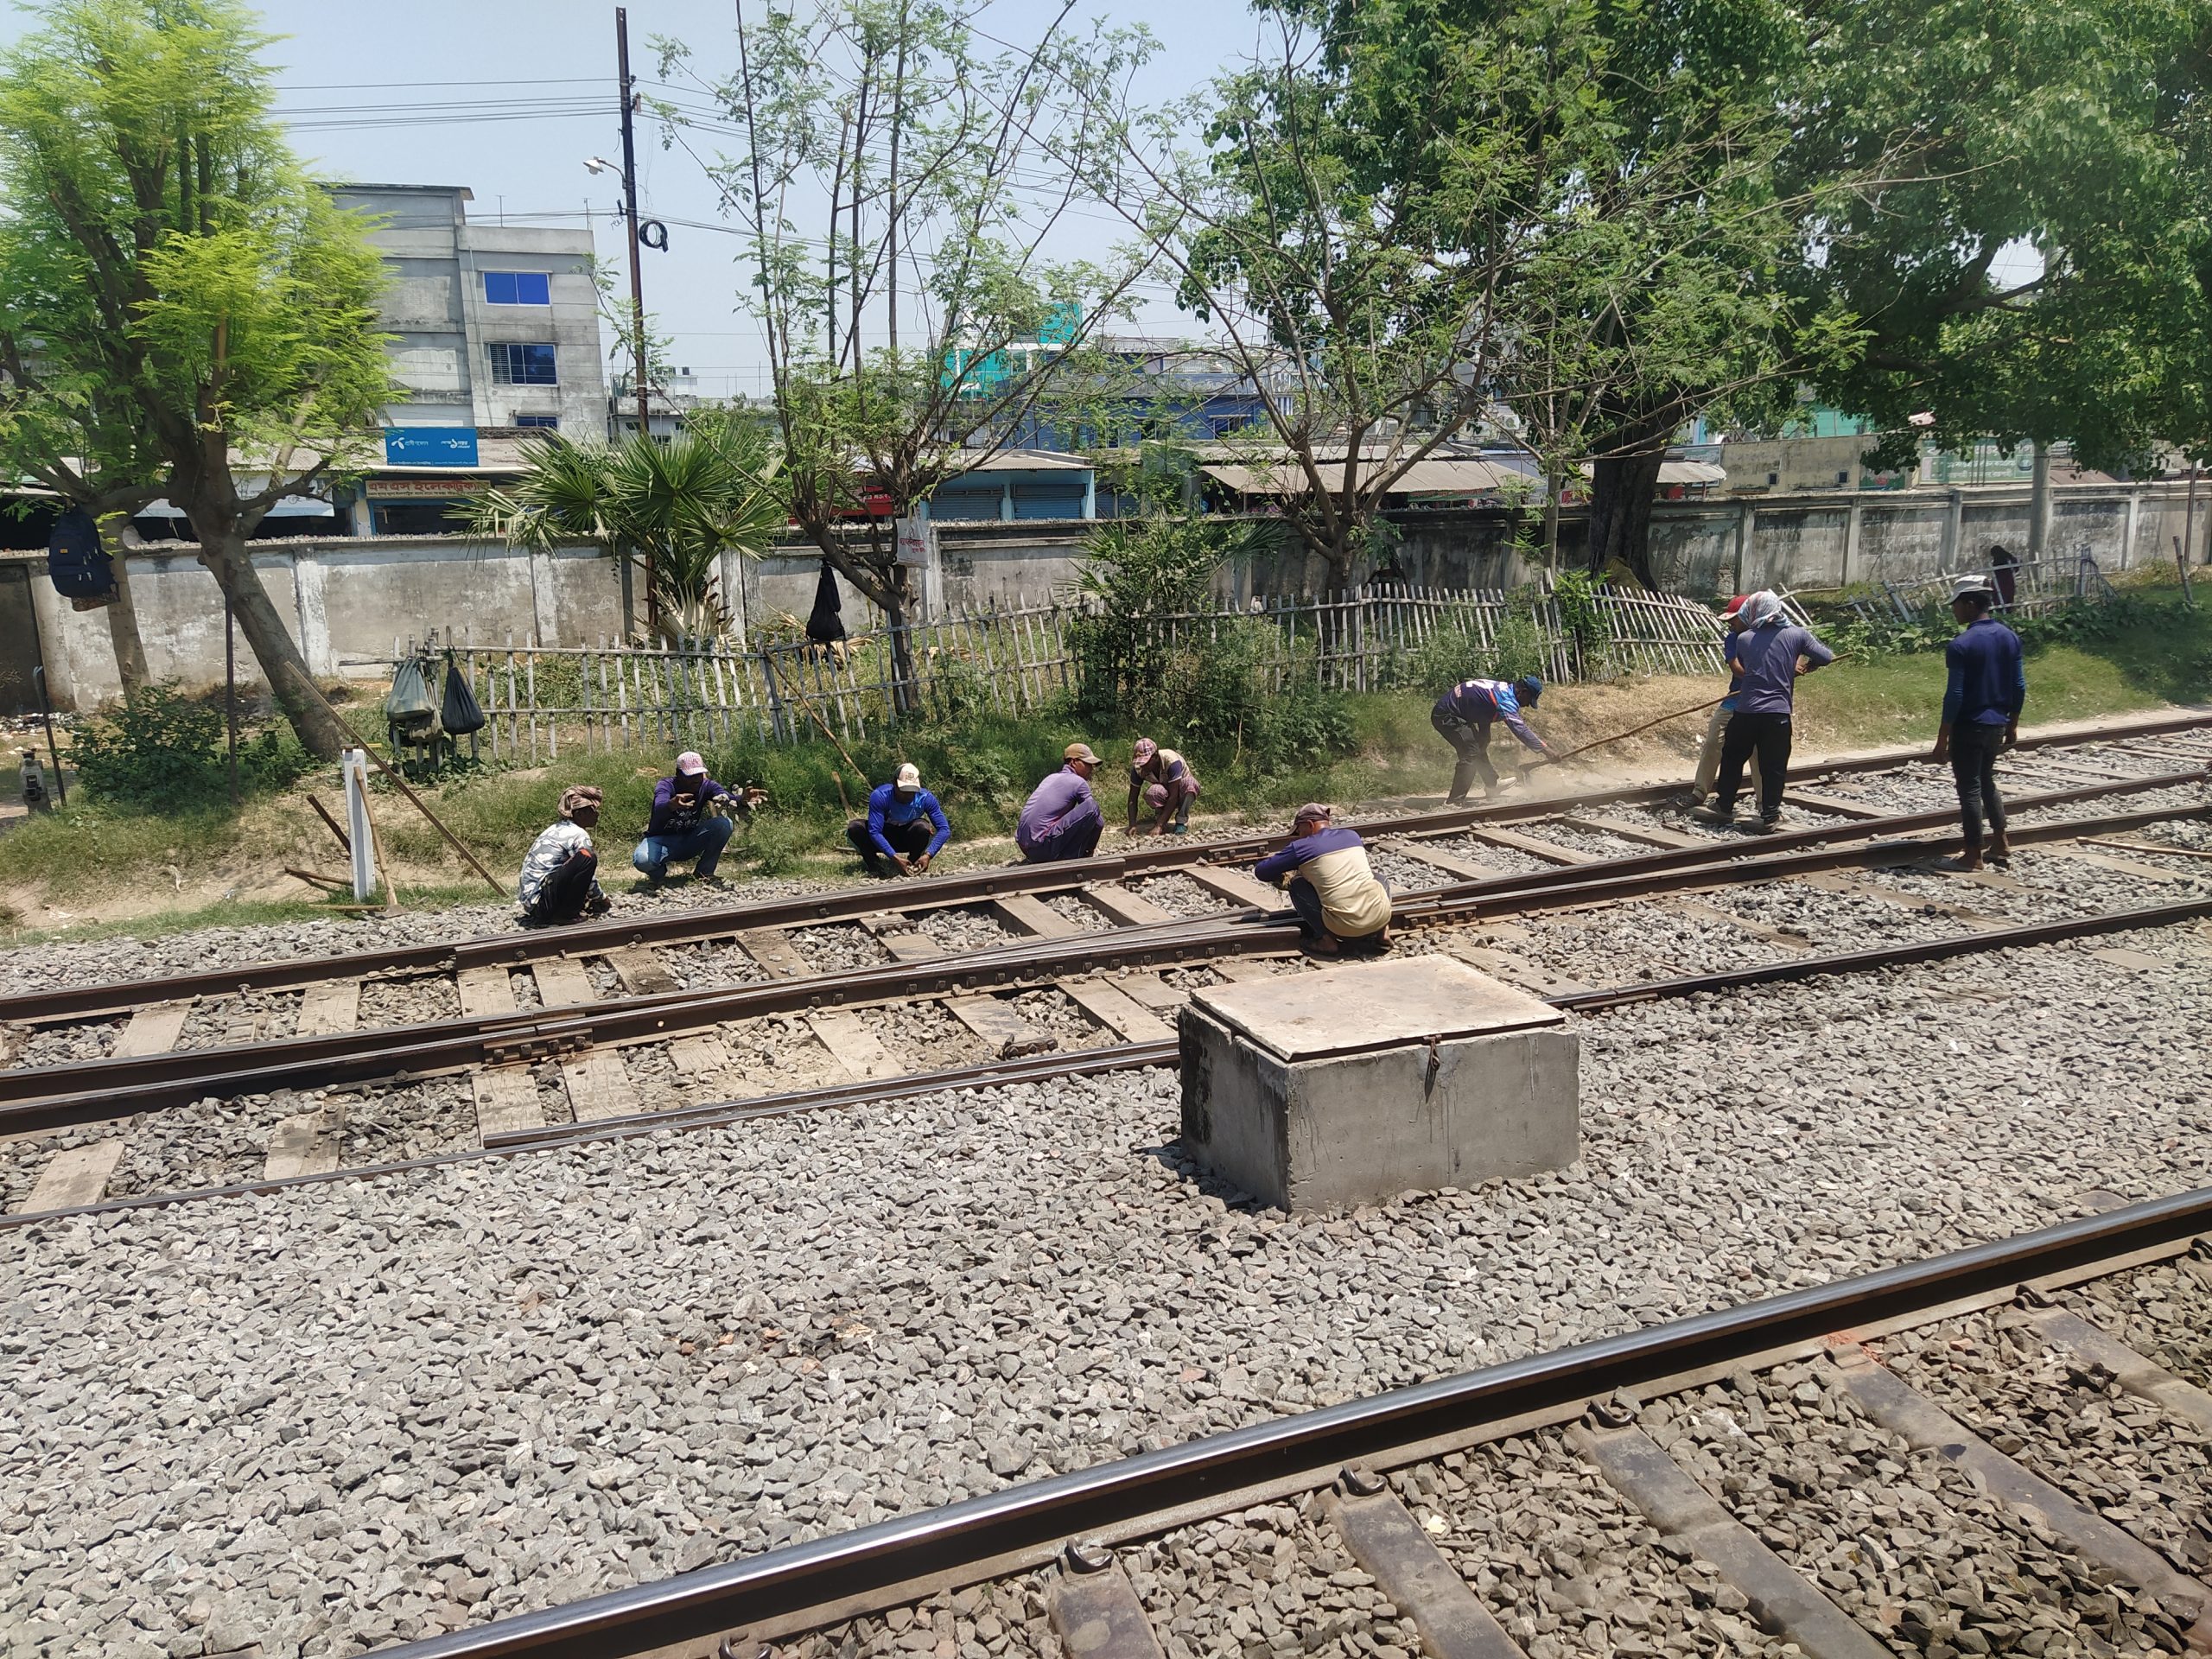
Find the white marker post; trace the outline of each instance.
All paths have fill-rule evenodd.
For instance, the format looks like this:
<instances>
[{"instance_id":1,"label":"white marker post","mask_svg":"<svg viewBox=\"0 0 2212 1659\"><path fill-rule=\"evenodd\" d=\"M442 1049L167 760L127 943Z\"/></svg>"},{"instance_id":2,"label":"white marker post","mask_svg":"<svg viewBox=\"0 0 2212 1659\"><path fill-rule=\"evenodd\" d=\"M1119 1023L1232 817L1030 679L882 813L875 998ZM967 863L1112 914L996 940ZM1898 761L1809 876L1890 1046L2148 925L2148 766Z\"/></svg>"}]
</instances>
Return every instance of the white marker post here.
<instances>
[{"instance_id":1,"label":"white marker post","mask_svg":"<svg viewBox=\"0 0 2212 1659\"><path fill-rule=\"evenodd\" d=\"M377 891L378 879L366 796L368 760L365 751L349 748L341 753L341 773L344 785L351 850L353 886L357 902L372 902Z\"/></svg>"}]
</instances>

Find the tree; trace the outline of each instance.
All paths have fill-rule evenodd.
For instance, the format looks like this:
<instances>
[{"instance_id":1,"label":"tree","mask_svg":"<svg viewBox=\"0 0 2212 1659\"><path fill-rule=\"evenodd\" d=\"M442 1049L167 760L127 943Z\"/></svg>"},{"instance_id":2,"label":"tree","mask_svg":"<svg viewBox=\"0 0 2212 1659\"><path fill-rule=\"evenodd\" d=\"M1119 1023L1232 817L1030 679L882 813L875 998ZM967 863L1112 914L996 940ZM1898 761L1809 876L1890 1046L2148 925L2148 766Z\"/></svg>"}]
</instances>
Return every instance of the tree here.
<instances>
[{"instance_id":1,"label":"tree","mask_svg":"<svg viewBox=\"0 0 2212 1659\"><path fill-rule=\"evenodd\" d=\"M1827 399L1872 418L1890 434L1876 458L1896 465L1917 448L1907 416L1923 410L1936 417L1925 435L1954 448L1993 435L2001 444L2070 442L2084 464L2116 468L2144 466L2160 437L2191 438L2188 386L2202 385L2212 240L2206 213L2205 106L2212 29L2196 0L1857 0L1823 10L1802 95L1819 113L1783 158L1793 175L1816 179L1860 170L1877 148L1903 156L1885 187L1837 199L1830 213L1808 225L1796 285L1809 302L1849 307L1867 330L1866 352L1817 378Z\"/></svg>"},{"instance_id":2,"label":"tree","mask_svg":"<svg viewBox=\"0 0 2212 1659\"><path fill-rule=\"evenodd\" d=\"M1645 514L1659 451L1685 415L1719 388L1774 372L1776 308L1758 292L1761 263L1789 245L1791 226L1763 177L1781 139L1770 103L1749 73L1718 76L1698 47L1700 29L1749 59L1777 55L1789 21L1776 0L1735 0L1688 14L1576 0L1271 0L1271 49L1194 101L1146 116L1127 111L1121 88L1093 73L1089 89L1129 142L1097 186L1178 276L1179 302L1207 320L1259 399L1298 530L1340 585L1355 579L1375 512L1420 462L1509 413L1555 478L1584 443L1599 442L1601 491L1634 491L1618 458L1640 456ZM1202 152L1179 147L1193 124L1204 129Z\"/></svg>"},{"instance_id":3,"label":"tree","mask_svg":"<svg viewBox=\"0 0 2212 1659\"><path fill-rule=\"evenodd\" d=\"M471 529L517 545L545 548L586 539L616 558L643 553L655 586L664 635L676 640L712 639L729 631L731 618L717 574L725 552L758 557L785 527L785 510L772 484L775 468L758 423L728 416L699 420L666 444L637 433L612 446L584 446L552 435L525 448L524 475L512 485L488 493L472 505Z\"/></svg>"},{"instance_id":4,"label":"tree","mask_svg":"<svg viewBox=\"0 0 2212 1659\"><path fill-rule=\"evenodd\" d=\"M1034 47L987 54L963 10L944 0L823 0L800 7L770 3L753 15L738 6L737 71L712 89L743 154L706 162L747 241L745 298L762 327L781 442L783 490L798 528L892 624L894 675L902 707L912 688L902 625L916 596L912 570L899 563L887 520L912 514L939 484L1015 444L1100 329L1122 307L1139 266L1051 259L1045 249L1077 199L1080 168L1101 138L1084 108L1062 94L1079 59L1124 63L1142 52L1141 36L1104 29L1076 40L1062 32L1069 0ZM675 140L703 124L671 103L660 110ZM688 59L688 48L662 42L664 79Z\"/></svg>"},{"instance_id":5,"label":"tree","mask_svg":"<svg viewBox=\"0 0 2212 1659\"><path fill-rule=\"evenodd\" d=\"M270 75L259 55L268 42L235 0L53 0L40 28L0 60L0 185L9 202L0 270L35 264L72 297L46 312L31 303L9 312L30 373L16 393L60 420L73 408L93 423L92 476L141 483L149 464L163 494L183 513L278 703L310 752L333 759L349 736L318 692L250 558L246 541L276 501L340 477L361 456L391 387L372 307L383 276L360 221L340 213L300 173L270 113ZM115 434L124 424L138 428L136 449Z\"/></svg>"}]
</instances>

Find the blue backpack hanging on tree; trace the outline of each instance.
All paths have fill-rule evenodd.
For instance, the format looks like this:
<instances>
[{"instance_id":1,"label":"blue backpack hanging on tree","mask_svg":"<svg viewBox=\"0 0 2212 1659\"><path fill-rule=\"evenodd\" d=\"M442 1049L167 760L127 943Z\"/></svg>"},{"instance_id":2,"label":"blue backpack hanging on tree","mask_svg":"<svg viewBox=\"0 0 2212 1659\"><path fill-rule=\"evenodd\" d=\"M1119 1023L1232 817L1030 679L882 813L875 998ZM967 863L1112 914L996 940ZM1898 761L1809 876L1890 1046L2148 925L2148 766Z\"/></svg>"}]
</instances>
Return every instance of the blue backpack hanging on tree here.
<instances>
[{"instance_id":1,"label":"blue backpack hanging on tree","mask_svg":"<svg viewBox=\"0 0 2212 1659\"><path fill-rule=\"evenodd\" d=\"M59 594L74 601L101 600L112 596L116 591L108 556L103 549L96 522L83 506L72 506L58 517L51 531L48 548L49 576Z\"/></svg>"}]
</instances>

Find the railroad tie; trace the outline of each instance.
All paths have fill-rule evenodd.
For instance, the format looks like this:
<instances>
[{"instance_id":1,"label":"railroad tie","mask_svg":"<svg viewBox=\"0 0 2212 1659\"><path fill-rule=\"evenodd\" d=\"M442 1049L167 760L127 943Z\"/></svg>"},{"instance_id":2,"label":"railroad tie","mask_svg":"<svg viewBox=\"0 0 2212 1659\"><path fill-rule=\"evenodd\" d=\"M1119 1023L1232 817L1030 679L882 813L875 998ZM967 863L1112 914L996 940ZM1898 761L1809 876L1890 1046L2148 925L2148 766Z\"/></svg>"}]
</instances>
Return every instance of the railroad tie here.
<instances>
[{"instance_id":1,"label":"railroad tie","mask_svg":"<svg viewBox=\"0 0 2212 1659\"><path fill-rule=\"evenodd\" d=\"M1179 921L1183 918L1127 887L1108 883L1084 890L1083 898L1118 925L1143 926Z\"/></svg>"},{"instance_id":2,"label":"railroad tie","mask_svg":"<svg viewBox=\"0 0 2212 1659\"><path fill-rule=\"evenodd\" d=\"M1430 1659L1525 1659L1524 1650L1508 1636L1461 1576L1430 1541L1421 1522L1378 1478L1364 1470L1350 1470L1322 1500L1321 1508L1351 1554L1401 1611L1414 1620Z\"/></svg>"},{"instance_id":3,"label":"railroad tie","mask_svg":"<svg viewBox=\"0 0 2212 1659\"><path fill-rule=\"evenodd\" d=\"M500 1015L517 1012L517 1004L509 969L503 965L470 967L458 970L454 977L461 1015L471 1018Z\"/></svg>"},{"instance_id":4,"label":"railroad tie","mask_svg":"<svg viewBox=\"0 0 2212 1659\"><path fill-rule=\"evenodd\" d=\"M1058 914L1035 897L1026 894L1012 894L995 899L990 907L1001 921L1019 931L1034 938L1058 938L1071 937L1084 931L1075 923Z\"/></svg>"},{"instance_id":5,"label":"railroad tie","mask_svg":"<svg viewBox=\"0 0 2212 1659\"><path fill-rule=\"evenodd\" d=\"M527 1065L504 1065L479 1071L471 1077L480 1143L494 1135L541 1128L546 1124L531 1068Z\"/></svg>"},{"instance_id":6,"label":"railroad tie","mask_svg":"<svg viewBox=\"0 0 2212 1659\"><path fill-rule=\"evenodd\" d=\"M304 988L296 1019L295 1035L301 1037L341 1034L357 1029L362 987L358 978L314 982Z\"/></svg>"},{"instance_id":7,"label":"railroad tie","mask_svg":"<svg viewBox=\"0 0 2212 1659\"><path fill-rule=\"evenodd\" d=\"M1633 1427L1599 1430L1580 1425L1569 1431L1569 1440L1626 1500L1644 1514L1661 1532L1681 1541L1747 1597L1753 1617L1762 1628L1796 1643L1812 1659L1889 1659L1889 1649L1877 1642L1816 1587L1731 1515L1643 1431Z\"/></svg>"},{"instance_id":8,"label":"railroad tie","mask_svg":"<svg viewBox=\"0 0 2212 1659\"><path fill-rule=\"evenodd\" d=\"M188 1001L156 1003L139 1007L133 1013L108 1056L111 1059L166 1053L175 1048L194 1004Z\"/></svg>"},{"instance_id":9,"label":"railroad tie","mask_svg":"<svg viewBox=\"0 0 2212 1659\"><path fill-rule=\"evenodd\" d=\"M2040 851L2143 880L2170 883L2187 883L2201 878L2196 874L2164 868L2064 843L2053 843L2040 847Z\"/></svg>"},{"instance_id":10,"label":"railroad tie","mask_svg":"<svg viewBox=\"0 0 2212 1659\"><path fill-rule=\"evenodd\" d=\"M1664 901L1670 909L1699 919L1726 925L1796 954L1808 953L1813 948L1812 941L1803 935L1775 927L1737 913L1724 907L1687 898L1673 898Z\"/></svg>"},{"instance_id":11,"label":"railroad tie","mask_svg":"<svg viewBox=\"0 0 2212 1659\"><path fill-rule=\"evenodd\" d=\"M811 971L784 932L776 929L757 929L741 931L736 938L741 949L770 976L776 978L805 978Z\"/></svg>"},{"instance_id":12,"label":"railroad tie","mask_svg":"<svg viewBox=\"0 0 2212 1659\"><path fill-rule=\"evenodd\" d=\"M332 1172L340 1166L341 1131L345 1120L343 1108L334 1103L326 1108L281 1119L273 1128L265 1154L264 1179L275 1181Z\"/></svg>"},{"instance_id":13,"label":"railroad tie","mask_svg":"<svg viewBox=\"0 0 2212 1659\"><path fill-rule=\"evenodd\" d=\"M627 991L633 995L651 995L681 991L681 983L664 963L658 953L639 945L607 952L607 958Z\"/></svg>"},{"instance_id":14,"label":"railroad tie","mask_svg":"<svg viewBox=\"0 0 2212 1659\"><path fill-rule=\"evenodd\" d=\"M1506 849L1520 851L1559 865L1582 866L1604 861L1596 855L1502 827L1478 823L1464 832L1471 838ZM1707 844L1700 840L1699 845Z\"/></svg>"},{"instance_id":15,"label":"railroad tie","mask_svg":"<svg viewBox=\"0 0 2212 1659\"><path fill-rule=\"evenodd\" d=\"M806 1023L829 1054L833 1063L856 1082L900 1075L901 1067L887 1052L873 1033L869 1032L855 1013L841 1010L818 1010L805 1015Z\"/></svg>"},{"instance_id":16,"label":"railroad tie","mask_svg":"<svg viewBox=\"0 0 2212 1659\"><path fill-rule=\"evenodd\" d=\"M2049 1307L2029 1313L2027 1321L2046 1341L2112 1373L2123 1389L2207 1434L2212 1434L2212 1394L2177 1376L2072 1313Z\"/></svg>"},{"instance_id":17,"label":"railroad tie","mask_svg":"<svg viewBox=\"0 0 2212 1659\"><path fill-rule=\"evenodd\" d=\"M711 1031L677 1037L669 1043L669 1055L677 1072L680 1102L672 1103L694 1104L716 1102L728 1095L724 1076L732 1069L733 1061L720 1035Z\"/></svg>"},{"instance_id":18,"label":"railroad tie","mask_svg":"<svg viewBox=\"0 0 2212 1659\"><path fill-rule=\"evenodd\" d=\"M1791 786L1785 791L1784 802L1821 815L1862 821L1878 819L1887 815L1884 810L1819 791Z\"/></svg>"},{"instance_id":19,"label":"railroad tie","mask_svg":"<svg viewBox=\"0 0 2212 1659\"><path fill-rule=\"evenodd\" d=\"M1245 871L1198 864L1181 872L1199 887L1233 902L1271 912L1287 908L1288 899L1281 889L1265 885Z\"/></svg>"},{"instance_id":20,"label":"railroad tie","mask_svg":"<svg viewBox=\"0 0 2212 1659\"><path fill-rule=\"evenodd\" d=\"M1058 1039L1029 1025L1012 1003L985 994L944 997L941 1001L949 1012L978 1038L992 1057L1003 1059L1055 1049Z\"/></svg>"},{"instance_id":21,"label":"railroad tie","mask_svg":"<svg viewBox=\"0 0 2212 1659\"><path fill-rule=\"evenodd\" d=\"M1189 994L1186 990L1166 984L1156 972L1139 971L1128 974L1117 982L1118 988L1139 1005L1156 1014L1179 1010L1188 1000Z\"/></svg>"},{"instance_id":22,"label":"railroad tie","mask_svg":"<svg viewBox=\"0 0 2212 1659\"><path fill-rule=\"evenodd\" d=\"M582 962L569 957L549 958L533 964L531 970L538 992L541 1005L549 1008L584 1005L597 1001L597 994Z\"/></svg>"},{"instance_id":23,"label":"railroad tie","mask_svg":"<svg viewBox=\"0 0 2212 1659\"><path fill-rule=\"evenodd\" d=\"M639 1096L629 1074L620 1049L600 1048L562 1062L563 1078L575 1120L581 1122L632 1116L642 1110Z\"/></svg>"},{"instance_id":24,"label":"railroad tie","mask_svg":"<svg viewBox=\"0 0 2212 1659\"><path fill-rule=\"evenodd\" d=\"M1049 1599L1051 1621L1071 1659L1161 1659L1161 1651L1138 1596L1119 1562L1095 1547L1071 1546L1052 1588Z\"/></svg>"},{"instance_id":25,"label":"railroad tie","mask_svg":"<svg viewBox=\"0 0 2212 1659\"><path fill-rule=\"evenodd\" d=\"M1385 849L1432 867L1461 880L1483 880L1497 879L1509 873L1502 867L1483 862L1446 849L1433 847L1428 842L1410 837L1393 837L1376 843Z\"/></svg>"},{"instance_id":26,"label":"railroad tie","mask_svg":"<svg viewBox=\"0 0 2212 1659\"><path fill-rule=\"evenodd\" d=\"M1116 984L1102 978L1088 977L1065 982L1061 988L1094 1020L1127 1042L1136 1043L1169 1040L1175 1037L1176 1030Z\"/></svg>"},{"instance_id":27,"label":"railroad tie","mask_svg":"<svg viewBox=\"0 0 2212 1659\"><path fill-rule=\"evenodd\" d=\"M1849 1392L1873 1421L1904 1439L1916 1450L1933 1453L1962 1470L1975 1487L2054 1535L2074 1554L2142 1590L2203 1609L2212 1603L2212 1587L2176 1571L2158 1552L1986 1442L1939 1404L1923 1395L1859 1348L1838 1351L1832 1363L1821 1367L1821 1380Z\"/></svg>"},{"instance_id":28,"label":"railroad tie","mask_svg":"<svg viewBox=\"0 0 2212 1659\"><path fill-rule=\"evenodd\" d=\"M944 948L926 934L915 928L909 917L895 914L863 919L863 924L899 963L915 963L943 958L947 953Z\"/></svg>"},{"instance_id":29,"label":"railroad tie","mask_svg":"<svg viewBox=\"0 0 2212 1659\"><path fill-rule=\"evenodd\" d=\"M125 1147L123 1140L112 1139L57 1152L46 1166L17 1213L29 1213L75 1208L99 1203L105 1197L107 1185Z\"/></svg>"},{"instance_id":30,"label":"railroad tie","mask_svg":"<svg viewBox=\"0 0 2212 1659\"><path fill-rule=\"evenodd\" d=\"M1561 822L1567 825L1608 836L1636 844L1669 849L1711 847L1713 843L1713 837L1702 836L1599 814L1572 813L1562 817Z\"/></svg>"}]
</instances>

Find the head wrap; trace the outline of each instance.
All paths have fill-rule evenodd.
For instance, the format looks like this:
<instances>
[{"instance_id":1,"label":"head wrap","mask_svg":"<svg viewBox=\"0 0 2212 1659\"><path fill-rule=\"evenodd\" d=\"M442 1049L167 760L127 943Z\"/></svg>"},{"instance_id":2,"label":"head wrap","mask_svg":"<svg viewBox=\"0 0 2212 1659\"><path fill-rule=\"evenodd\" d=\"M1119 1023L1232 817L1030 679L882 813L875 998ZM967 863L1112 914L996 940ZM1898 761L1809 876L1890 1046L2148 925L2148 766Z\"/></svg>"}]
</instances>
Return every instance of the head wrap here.
<instances>
[{"instance_id":1,"label":"head wrap","mask_svg":"<svg viewBox=\"0 0 2212 1659\"><path fill-rule=\"evenodd\" d=\"M1772 590L1755 591L1746 599L1738 616L1746 630L1755 630L1776 625L1788 620L1781 597Z\"/></svg>"},{"instance_id":2,"label":"head wrap","mask_svg":"<svg viewBox=\"0 0 2212 1659\"><path fill-rule=\"evenodd\" d=\"M572 819L576 810L585 808L598 810L602 804L602 791L597 786L575 785L564 789L560 798L558 810L563 819Z\"/></svg>"}]
</instances>

